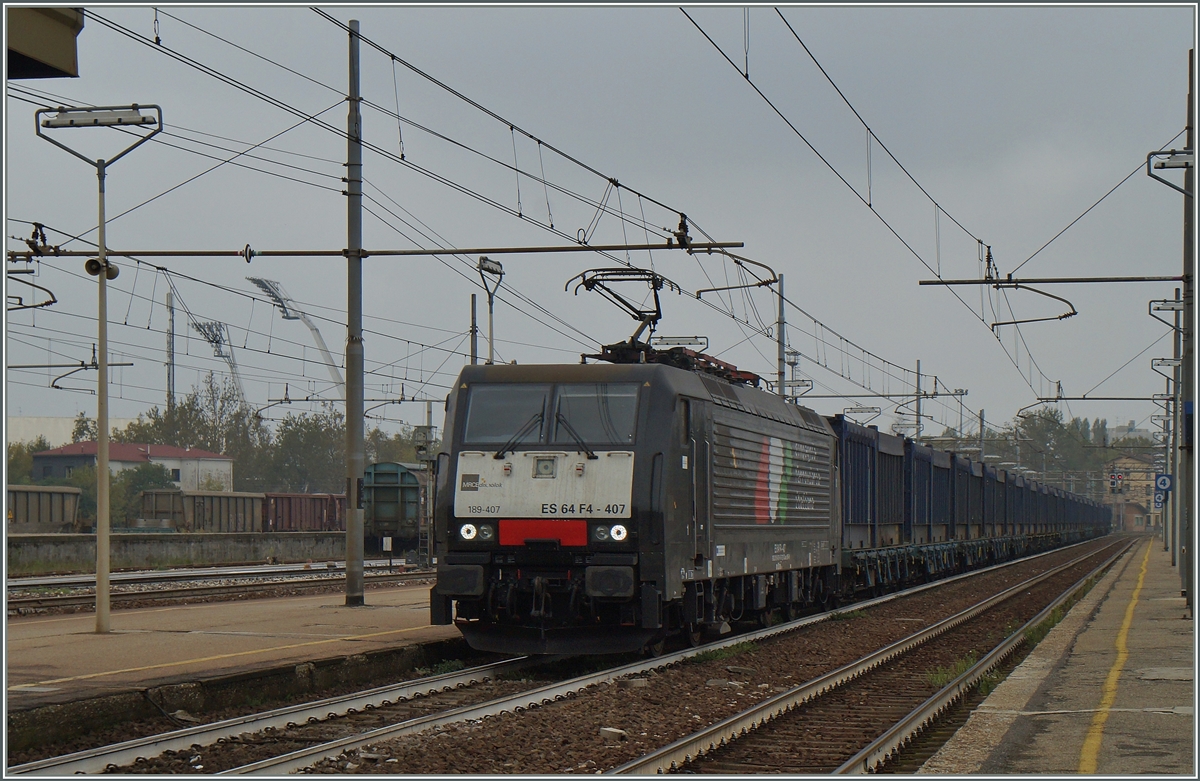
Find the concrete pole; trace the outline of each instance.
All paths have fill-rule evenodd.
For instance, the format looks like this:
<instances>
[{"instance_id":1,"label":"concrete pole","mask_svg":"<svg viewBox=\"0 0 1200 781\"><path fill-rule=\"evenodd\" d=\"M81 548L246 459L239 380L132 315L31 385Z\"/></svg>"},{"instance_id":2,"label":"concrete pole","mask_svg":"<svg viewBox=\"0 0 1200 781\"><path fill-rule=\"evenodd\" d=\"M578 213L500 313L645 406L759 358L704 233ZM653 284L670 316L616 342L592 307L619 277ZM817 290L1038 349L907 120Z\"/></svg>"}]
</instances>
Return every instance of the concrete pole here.
<instances>
[{"instance_id":1,"label":"concrete pole","mask_svg":"<svg viewBox=\"0 0 1200 781\"><path fill-rule=\"evenodd\" d=\"M1195 539L1193 504L1195 497L1195 467L1193 455L1194 429L1195 373L1194 348L1194 304L1195 252L1193 215L1194 195L1184 195L1183 288L1182 381L1185 428L1181 435L1182 459L1180 475L1182 487L1181 560L1182 590L1190 613L1194 610L1194 575L1193 570ZM1186 137L1186 149L1194 151L1194 50L1189 50L1188 60L1189 72L1189 88L1187 100ZM1194 193L1194 164L1185 168L1184 189L1189 194Z\"/></svg>"},{"instance_id":2,"label":"concrete pole","mask_svg":"<svg viewBox=\"0 0 1200 781\"><path fill-rule=\"evenodd\" d=\"M784 279L783 274L778 274L778 307L777 330L777 362L778 394L786 399L787 395L785 368L786 325L785 312Z\"/></svg>"},{"instance_id":3,"label":"concrete pole","mask_svg":"<svg viewBox=\"0 0 1200 781\"><path fill-rule=\"evenodd\" d=\"M476 365L478 362L478 331L476 311L476 294L472 293L470 298L471 302L470 351L471 365Z\"/></svg>"},{"instance_id":4,"label":"concrete pole","mask_svg":"<svg viewBox=\"0 0 1200 781\"><path fill-rule=\"evenodd\" d=\"M426 485L424 515L425 531L425 547L419 553L421 567L430 567L432 559L433 519L434 485L433 460L429 460L425 462L426 476ZM426 456L432 455L433 437L432 412L432 401L426 401L426 425L428 433L427 448L430 448Z\"/></svg>"},{"instance_id":5,"label":"concrete pole","mask_svg":"<svg viewBox=\"0 0 1200 781\"><path fill-rule=\"evenodd\" d=\"M1181 445L1183 430L1181 380L1181 312L1175 311L1175 331L1173 335L1174 350L1173 355L1175 359L1172 411L1172 433L1168 455L1168 469L1174 477L1175 484L1169 496L1171 521L1171 565L1177 566L1180 544L1180 529L1182 477L1180 470L1181 458ZM1174 300L1181 301L1181 289L1176 288Z\"/></svg>"},{"instance_id":6,"label":"concrete pole","mask_svg":"<svg viewBox=\"0 0 1200 781\"><path fill-rule=\"evenodd\" d=\"M979 459L981 463L983 462L985 439L985 410L981 409L979 413Z\"/></svg>"},{"instance_id":7,"label":"concrete pole","mask_svg":"<svg viewBox=\"0 0 1200 781\"><path fill-rule=\"evenodd\" d=\"M169 412L173 410L175 401L175 313L173 292L169 289L166 294L166 303L168 314L167 352L167 408Z\"/></svg>"},{"instance_id":8,"label":"concrete pole","mask_svg":"<svg viewBox=\"0 0 1200 781\"><path fill-rule=\"evenodd\" d=\"M349 51L347 202L347 290L348 308L346 362L347 539L346 564L346 605L352 607L364 605L364 516L362 500L365 467L364 426L364 355L362 337L362 145L359 85L359 20L350 20Z\"/></svg>"},{"instance_id":9,"label":"concrete pole","mask_svg":"<svg viewBox=\"0 0 1200 781\"><path fill-rule=\"evenodd\" d=\"M108 633L110 628L110 504L108 360L107 297L107 271L105 192L106 162L101 158L97 163L99 213L98 232L98 259L100 266L98 276L98 307L97 450L96 599L95 633Z\"/></svg>"},{"instance_id":10,"label":"concrete pole","mask_svg":"<svg viewBox=\"0 0 1200 781\"><path fill-rule=\"evenodd\" d=\"M914 439L919 445L920 441L922 427L921 410L921 377L920 360L916 361L916 391L915 406L916 426L914 434Z\"/></svg>"},{"instance_id":11,"label":"concrete pole","mask_svg":"<svg viewBox=\"0 0 1200 781\"><path fill-rule=\"evenodd\" d=\"M1163 445L1164 449L1163 458L1163 472L1171 473L1170 459L1171 441L1174 430L1171 419L1174 407L1172 401L1168 400L1165 405L1163 426L1164 430ZM1165 493L1163 497L1163 501L1159 513L1159 518L1163 540L1163 552L1170 552L1169 518L1170 514L1170 493ZM1168 379L1166 383L1166 393L1170 395L1172 388L1172 381ZM1156 486L1152 485L1151 489L1155 494L1158 490Z\"/></svg>"}]
</instances>

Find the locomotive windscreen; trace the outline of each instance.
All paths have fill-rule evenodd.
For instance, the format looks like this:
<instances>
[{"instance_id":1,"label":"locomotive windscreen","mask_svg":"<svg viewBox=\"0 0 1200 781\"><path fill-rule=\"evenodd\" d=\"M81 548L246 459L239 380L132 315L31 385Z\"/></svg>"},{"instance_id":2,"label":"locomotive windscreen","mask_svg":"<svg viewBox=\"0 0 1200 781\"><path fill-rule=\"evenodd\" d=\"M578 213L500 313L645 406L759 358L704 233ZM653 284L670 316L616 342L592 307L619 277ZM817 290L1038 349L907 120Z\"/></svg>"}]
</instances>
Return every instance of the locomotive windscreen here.
<instances>
[{"instance_id":1,"label":"locomotive windscreen","mask_svg":"<svg viewBox=\"0 0 1200 781\"><path fill-rule=\"evenodd\" d=\"M545 433L550 432L549 444L574 445L579 440L594 445L630 446L634 443L637 414L638 387L637 383L584 383L560 384L553 395L552 414L545 415L553 386L545 384L495 383L471 385L469 394L462 442L482 445L507 443L516 436L519 441L512 444L546 444Z\"/></svg>"},{"instance_id":2,"label":"locomotive windscreen","mask_svg":"<svg viewBox=\"0 0 1200 781\"><path fill-rule=\"evenodd\" d=\"M551 389L550 384L530 384L499 383L474 385L470 389L463 442L485 444L501 444L506 443L538 416L544 416L546 401ZM543 422L539 420L523 437L524 441L540 442L542 438Z\"/></svg>"},{"instance_id":3,"label":"locomotive windscreen","mask_svg":"<svg viewBox=\"0 0 1200 781\"><path fill-rule=\"evenodd\" d=\"M556 410L553 442L564 444L574 442L574 437L563 423L564 419L585 443L605 445L633 445L636 425L638 385L634 383L597 383L593 384L573 384L560 386L556 399Z\"/></svg>"}]
</instances>

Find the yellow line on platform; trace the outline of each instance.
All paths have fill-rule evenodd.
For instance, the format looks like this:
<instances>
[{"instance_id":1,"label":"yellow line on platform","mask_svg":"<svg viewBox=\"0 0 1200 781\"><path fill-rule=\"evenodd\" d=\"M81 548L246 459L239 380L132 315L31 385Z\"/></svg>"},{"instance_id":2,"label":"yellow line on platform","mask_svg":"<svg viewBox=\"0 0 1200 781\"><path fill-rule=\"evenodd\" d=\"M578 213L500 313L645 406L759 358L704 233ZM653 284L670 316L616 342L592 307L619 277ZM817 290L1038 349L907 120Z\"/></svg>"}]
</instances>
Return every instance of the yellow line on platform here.
<instances>
[{"instance_id":1,"label":"yellow line on platform","mask_svg":"<svg viewBox=\"0 0 1200 781\"><path fill-rule=\"evenodd\" d=\"M389 630L366 634L338 637L259 649L221 654L198 658L86 674L31 683L9 686L7 691L18 691L24 689L96 678L113 675L182 666L190 664L209 662L224 659L246 656L347 641L357 641L429 628L425 625L403 629Z\"/></svg>"},{"instance_id":2,"label":"yellow line on platform","mask_svg":"<svg viewBox=\"0 0 1200 781\"><path fill-rule=\"evenodd\" d=\"M1132 623L1135 608L1143 586L1152 545L1147 544L1147 549L1142 561L1138 578L1116 639L1117 656L1104 684L1101 702L1089 728L1082 747L1078 773L1083 774L1095 774L1097 770L1097 762L1105 725L1116 698L1119 679L1128 657L1127 639Z\"/></svg>"}]
</instances>

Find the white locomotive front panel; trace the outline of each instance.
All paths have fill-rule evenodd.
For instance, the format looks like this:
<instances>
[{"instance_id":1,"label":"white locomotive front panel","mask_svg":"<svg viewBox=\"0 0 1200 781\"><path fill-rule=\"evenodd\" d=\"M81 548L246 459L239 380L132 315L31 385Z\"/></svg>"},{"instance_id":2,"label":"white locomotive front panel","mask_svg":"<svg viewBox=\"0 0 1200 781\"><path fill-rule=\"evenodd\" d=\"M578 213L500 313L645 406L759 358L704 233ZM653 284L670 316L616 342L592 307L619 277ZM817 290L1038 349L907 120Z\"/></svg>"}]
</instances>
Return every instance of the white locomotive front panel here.
<instances>
[{"instance_id":1,"label":"white locomotive front panel","mask_svg":"<svg viewBox=\"0 0 1200 781\"><path fill-rule=\"evenodd\" d=\"M605 519L630 519L634 464L634 452L625 450L601 451L592 459L579 452L548 451L514 451L502 459L494 458L494 452L478 451L463 451L459 453L454 505L454 514L460 519L475 517L535 519L540 518Z\"/></svg>"}]
</instances>

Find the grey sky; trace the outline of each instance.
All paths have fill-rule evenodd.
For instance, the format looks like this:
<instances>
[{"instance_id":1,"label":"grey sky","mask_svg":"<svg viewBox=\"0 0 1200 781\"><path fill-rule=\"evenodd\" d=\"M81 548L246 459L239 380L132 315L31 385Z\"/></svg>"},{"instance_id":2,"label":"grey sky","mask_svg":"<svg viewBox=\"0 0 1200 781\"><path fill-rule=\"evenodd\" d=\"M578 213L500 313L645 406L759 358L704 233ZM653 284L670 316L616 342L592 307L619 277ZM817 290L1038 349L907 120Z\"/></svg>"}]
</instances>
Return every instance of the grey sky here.
<instances>
[{"instance_id":1,"label":"grey sky","mask_svg":"<svg viewBox=\"0 0 1200 781\"><path fill-rule=\"evenodd\" d=\"M991 332L991 321L1014 319L1001 295L981 308L978 288L958 288L967 308L945 289L917 286L933 275L770 108L676 7L536 8L326 7L337 20L359 19L364 37L623 186L607 200L631 221L605 215L588 238L592 244L645 241L639 222L674 229L679 216L634 195L636 191L688 215L694 236L746 243L739 253L785 273L787 298L857 346L839 352L836 339L790 308L788 337L817 393L866 393L839 373L889 394L910 391L916 360L946 388L969 388L964 414L1002 422L1062 381L1066 395L1082 395L1162 335L1158 343L1094 391L1095 396L1147 396L1164 390L1149 361L1172 354L1167 329L1146 315L1148 299L1172 297L1173 283L1047 287L1072 301L1078 317ZM784 16L876 134L941 206L941 215L874 143L871 159L871 204L945 278L979 277L978 246L951 218L991 247L1000 272L1011 271L1184 127L1188 51L1196 38L1193 6L1151 7L781 7ZM6 235L25 238L33 220L48 225L50 242L82 250L67 234L96 239L95 171L36 137L26 88L53 94L43 105L161 104L171 144L229 158L197 140L245 149L198 132L257 144L300 120L88 18L79 38L80 79L7 82L5 168ZM116 220L116 216L217 163L164 143L143 146L111 168L108 181L109 246L115 249L339 249L345 245L344 139L309 125L287 133L254 152L308 171L241 159L308 184L226 165ZM335 397L307 329L274 313L245 276L275 278L314 317L336 355L344 345L345 269L341 260L259 259L248 265L238 259L150 260L177 273L174 286L197 319L226 321L252 406L288 395ZM159 7L161 45L304 112L345 127L346 34L307 7ZM466 354L470 292L481 292L471 258L375 259L366 260L367 398L444 396ZM369 250L432 245L396 218L407 210L453 247L555 245L569 241L533 223L549 222L571 238L592 223L596 209L527 177L520 178L520 220L369 150L363 167L369 201L363 240ZM686 10L849 183L867 196L867 134L770 6L751 7L747 52L744 9L700 6ZM583 269L617 265L613 258L575 255L498 257L507 272L495 315L499 357L524 363L568 362L633 333L634 321L594 294L563 289ZM1182 196L1140 172L1018 272L1017 277L1179 274L1181 266ZM512 166L561 186L596 202L605 197L605 182L363 45L363 93L367 100ZM769 290L697 303L692 292L736 282L735 267L720 258L661 251L627 258L677 281L686 294L664 293L660 335L706 335L710 353L773 380L776 346L755 328L776 318ZM137 364L115 372L111 415L127 418L165 401L165 277L120 260L123 269L110 294L112 359ZM77 259L42 262L37 282L55 291L57 306L6 318L8 364L89 360L95 335L95 287ZM405 124L404 160L516 210L518 178L510 169ZM56 372L6 372L7 415L94 415L95 396L47 389ZM177 313L177 390L184 393L208 370L225 370ZM1064 404L1064 414L1151 425L1149 402ZM368 107L364 114L365 140L394 156L400 152L397 120ZM108 130L78 130L57 136L89 155L106 157L126 141ZM96 7L98 15L152 39L154 12L150 7ZM1016 318L1058 315L1057 301L1008 291ZM960 422L957 402L928 403L927 434ZM421 422L423 404L376 409L393 421ZM909 371L886 378L878 358L863 368L861 348ZM335 89L314 84L212 37L220 37ZM810 406L832 415L853 402L822 398ZM80 372L69 385L94 388L94 375ZM894 401L877 424L891 425Z\"/></svg>"}]
</instances>

